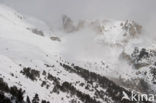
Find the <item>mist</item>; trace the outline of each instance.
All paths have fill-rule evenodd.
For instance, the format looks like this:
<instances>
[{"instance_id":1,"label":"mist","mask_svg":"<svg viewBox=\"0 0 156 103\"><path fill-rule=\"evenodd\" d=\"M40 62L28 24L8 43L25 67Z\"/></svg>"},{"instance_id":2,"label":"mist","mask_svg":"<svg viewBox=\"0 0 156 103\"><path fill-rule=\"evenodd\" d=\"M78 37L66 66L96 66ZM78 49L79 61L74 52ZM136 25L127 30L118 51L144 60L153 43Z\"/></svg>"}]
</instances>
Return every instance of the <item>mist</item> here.
<instances>
[{"instance_id":1,"label":"mist","mask_svg":"<svg viewBox=\"0 0 156 103\"><path fill-rule=\"evenodd\" d=\"M55 25L56 23L61 21L61 17L64 13L65 14L72 18L73 20L78 19L99 19L97 18L106 19L126 20L128 19L133 20L137 22L143 26L147 32L153 35L154 35L155 31L156 21L155 22L156 14L156 5L155 7L156 1L154 0L0 0L0 2L10 6L11 7L26 15L30 15L40 19L46 22L50 25Z\"/></svg>"}]
</instances>

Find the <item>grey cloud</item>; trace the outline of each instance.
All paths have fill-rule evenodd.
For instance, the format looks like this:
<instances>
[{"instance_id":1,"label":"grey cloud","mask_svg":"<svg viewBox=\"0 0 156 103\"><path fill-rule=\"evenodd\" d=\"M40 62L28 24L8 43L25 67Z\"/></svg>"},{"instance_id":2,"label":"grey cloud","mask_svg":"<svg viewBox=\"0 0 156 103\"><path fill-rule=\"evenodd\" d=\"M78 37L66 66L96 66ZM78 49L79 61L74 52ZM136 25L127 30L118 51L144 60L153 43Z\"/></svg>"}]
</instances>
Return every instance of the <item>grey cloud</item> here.
<instances>
[{"instance_id":1,"label":"grey cloud","mask_svg":"<svg viewBox=\"0 0 156 103\"><path fill-rule=\"evenodd\" d=\"M2 2L12 7L25 14L32 15L36 17L46 21L52 24L53 23L54 23L60 18L62 14L66 14L73 18L73 19L94 18L108 18L120 20L132 19L144 25L146 24L151 26L152 25L156 25L155 19L156 15L156 11L155 13L156 7L156 0L0 0L0 2Z\"/></svg>"}]
</instances>

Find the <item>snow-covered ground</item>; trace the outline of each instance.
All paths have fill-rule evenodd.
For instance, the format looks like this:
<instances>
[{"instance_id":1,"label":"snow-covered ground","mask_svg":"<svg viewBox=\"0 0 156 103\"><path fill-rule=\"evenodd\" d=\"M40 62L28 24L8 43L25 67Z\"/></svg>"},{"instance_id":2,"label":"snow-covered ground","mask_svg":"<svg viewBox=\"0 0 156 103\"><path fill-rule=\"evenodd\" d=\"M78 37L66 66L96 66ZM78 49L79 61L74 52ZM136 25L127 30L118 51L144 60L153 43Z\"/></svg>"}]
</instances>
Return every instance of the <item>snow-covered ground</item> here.
<instances>
[{"instance_id":1,"label":"snow-covered ground","mask_svg":"<svg viewBox=\"0 0 156 103\"><path fill-rule=\"evenodd\" d=\"M133 21L126 21L104 20L95 21L89 20L84 21L80 26L74 23L67 24L71 30L74 26L74 30L70 32L65 32L65 28L60 29L52 31L50 29L45 23L41 21L31 17L24 17L19 13L14 10L7 7L3 5L0 5L0 76L11 86L15 85L20 88L24 89L26 91L25 96L29 95L28 96L32 99L35 94L37 93L41 99L47 100L53 103L68 103L73 99L80 101L77 96L72 96L68 98L71 94L62 92L61 91L59 95L55 93L51 93L55 85L51 81L46 79L46 76L42 75L43 71L45 71L50 74L59 79L60 85L67 81L68 82L75 86L76 89L80 91L93 97L95 96L95 90L90 91L82 86L76 84L77 82L84 83L87 87L87 81L82 77L76 73L72 73L64 69L59 63L64 63L70 65L74 64L84 68L89 71L106 77L116 82L116 78L118 80L122 78L124 81L141 78L144 78L144 76L135 74L139 71L144 71L144 72L148 69L145 67L141 70L135 69L131 63L122 57L123 52L130 56L136 46L144 48L150 47L149 45L154 49L155 45L151 46L154 41L147 41L144 45L145 38L141 37L140 31L141 27ZM28 67L32 68L40 72L40 76L35 82L25 77L21 72L23 69ZM49 85L48 89L40 86L44 80ZM102 103L106 102L100 97L96 99ZM57 37L57 40L51 39L51 37ZM131 88L129 87L125 87L124 83L120 85L126 88ZM100 87L97 89L105 90ZM50 66L46 66L47 63ZM109 100L113 100L110 97Z\"/></svg>"}]
</instances>

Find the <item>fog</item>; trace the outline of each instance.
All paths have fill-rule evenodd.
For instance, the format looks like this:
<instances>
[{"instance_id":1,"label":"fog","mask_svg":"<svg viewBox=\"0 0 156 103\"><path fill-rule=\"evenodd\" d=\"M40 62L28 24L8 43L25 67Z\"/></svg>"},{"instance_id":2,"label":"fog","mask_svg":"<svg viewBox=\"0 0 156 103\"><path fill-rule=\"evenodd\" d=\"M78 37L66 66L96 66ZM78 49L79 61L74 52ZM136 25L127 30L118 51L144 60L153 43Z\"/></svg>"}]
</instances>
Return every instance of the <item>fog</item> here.
<instances>
[{"instance_id":1,"label":"fog","mask_svg":"<svg viewBox=\"0 0 156 103\"><path fill-rule=\"evenodd\" d=\"M142 25L143 25L144 30L143 34L147 35L141 37L146 38L150 41L149 37L156 40L155 30L156 24L156 19L155 21L156 15L156 0L0 0L0 2L5 4L15 9L21 13L25 15L28 15L33 16L40 19L44 21L52 28L58 24L58 22L61 22L61 18L63 14L65 14L72 18L73 20L82 19L106 19L125 20L129 19L135 21ZM105 47L100 45L96 45L93 40L93 38L89 38L87 37L91 37L89 32L80 33L82 35L70 35L68 41L68 42L63 45L64 49L63 53L68 57L74 59L83 60L87 59L88 60L95 60L99 58L101 59L106 58L103 60L107 60L108 63L113 63L114 65L118 64L122 69L123 67L122 63L118 60L118 53L119 55L121 51L120 49ZM143 45L145 44L145 40L143 40ZM87 33L88 33L89 36L87 36ZM86 34L85 36L82 34Z\"/></svg>"},{"instance_id":2,"label":"fog","mask_svg":"<svg viewBox=\"0 0 156 103\"><path fill-rule=\"evenodd\" d=\"M155 31L156 21L155 22L156 15L156 11L155 13L156 7L156 0L0 0L0 2L8 5L22 13L27 15L31 15L42 20L43 20L51 25L55 24L61 17L61 15L65 14L69 16L73 19L81 19L88 18L86 19L99 18L109 19L124 20L129 19L134 20L141 24L152 33L156 32Z\"/></svg>"}]
</instances>

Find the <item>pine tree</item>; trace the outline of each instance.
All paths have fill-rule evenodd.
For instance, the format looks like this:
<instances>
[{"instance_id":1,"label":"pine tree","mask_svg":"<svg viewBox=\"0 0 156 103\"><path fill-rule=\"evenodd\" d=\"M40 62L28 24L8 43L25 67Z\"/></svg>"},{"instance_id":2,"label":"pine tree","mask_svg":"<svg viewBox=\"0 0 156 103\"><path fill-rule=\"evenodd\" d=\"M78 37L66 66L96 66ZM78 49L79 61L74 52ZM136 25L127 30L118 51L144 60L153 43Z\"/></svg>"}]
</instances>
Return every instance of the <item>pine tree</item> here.
<instances>
[{"instance_id":1,"label":"pine tree","mask_svg":"<svg viewBox=\"0 0 156 103\"><path fill-rule=\"evenodd\" d=\"M39 99L38 94L35 94L35 96L32 101L32 103L39 103Z\"/></svg>"},{"instance_id":2,"label":"pine tree","mask_svg":"<svg viewBox=\"0 0 156 103\"><path fill-rule=\"evenodd\" d=\"M27 103L31 103L28 95L27 98Z\"/></svg>"}]
</instances>

